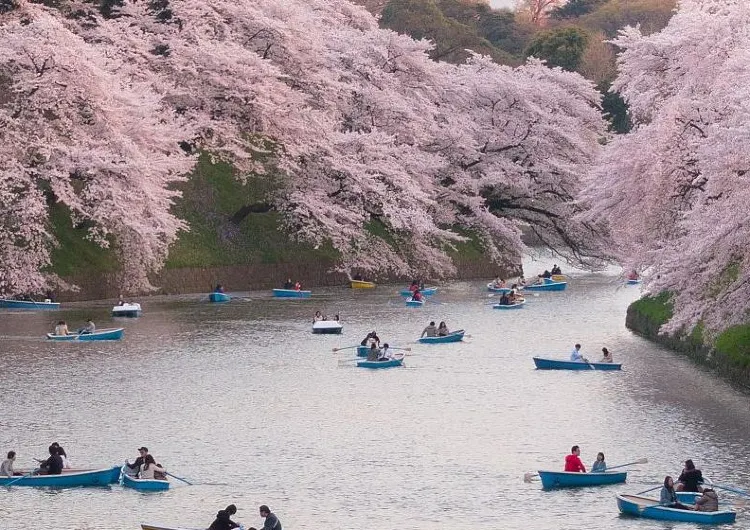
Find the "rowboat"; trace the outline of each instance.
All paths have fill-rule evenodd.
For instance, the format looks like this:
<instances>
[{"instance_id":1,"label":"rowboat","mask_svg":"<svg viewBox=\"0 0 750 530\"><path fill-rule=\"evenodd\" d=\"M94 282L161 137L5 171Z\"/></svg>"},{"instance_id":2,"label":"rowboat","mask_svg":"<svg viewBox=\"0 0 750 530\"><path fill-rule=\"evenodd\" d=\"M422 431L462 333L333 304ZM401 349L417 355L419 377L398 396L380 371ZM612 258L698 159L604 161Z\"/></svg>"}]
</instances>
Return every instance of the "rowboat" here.
<instances>
[{"instance_id":1,"label":"rowboat","mask_svg":"<svg viewBox=\"0 0 750 530\"><path fill-rule=\"evenodd\" d=\"M90 486L102 486L115 483L119 480L121 468L118 466L115 467L95 470L83 470L65 471L61 474L57 475L34 475L18 477L0 477L0 485L59 488Z\"/></svg>"},{"instance_id":2,"label":"rowboat","mask_svg":"<svg viewBox=\"0 0 750 530\"><path fill-rule=\"evenodd\" d=\"M415 300L412 298L408 298L405 303L407 307L421 307L425 304L425 300Z\"/></svg>"},{"instance_id":3,"label":"rowboat","mask_svg":"<svg viewBox=\"0 0 750 530\"><path fill-rule=\"evenodd\" d=\"M420 294L428 296L434 295L438 289L437 287L431 287L419 290ZM404 289L400 291L401 296L405 296L409 297L412 295L412 291L409 289Z\"/></svg>"},{"instance_id":4,"label":"rowboat","mask_svg":"<svg viewBox=\"0 0 750 530\"><path fill-rule=\"evenodd\" d=\"M427 337L422 337L418 339L418 342L428 344L449 343L462 341L465 332L462 328L462 330L457 330L448 334L443 336Z\"/></svg>"},{"instance_id":5,"label":"rowboat","mask_svg":"<svg viewBox=\"0 0 750 530\"><path fill-rule=\"evenodd\" d=\"M556 281L545 279L545 282L541 284L529 284L524 287L525 290L536 291L560 291L564 290L567 286L567 282L563 281Z\"/></svg>"},{"instance_id":6,"label":"rowboat","mask_svg":"<svg viewBox=\"0 0 750 530\"><path fill-rule=\"evenodd\" d=\"M283 289L273 289L273 296L279 298L309 298L311 295L311 291L307 290Z\"/></svg>"},{"instance_id":7,"label":"rowboat","mask_svg":"<svg viewBox=\"0 0 750 530\"><path fill-rule=\"evenodd\" d=\"M121 305L114 306L111 313L112 317L128 317L133 318L138 317L142 314L141 305L137 303L125 303Z\"/></svg>"},{"instance_id":8,"label":"rowboat","mask_svg":"<svg viewBox=\"0 0 750 530\"><path fill-rule=\"evenodd\" d=\"M344 325L337 321L323 320L314 322L312 326L312 332L315 334L341 334Z\"/></svg>"},{"instance_id":9,"label":"rowboat","mask_svg":"<svg viewBox=\"0 0 750 530\"><path fill-rule=\"evenodd\" d=\"M386 361L357 361L357 367L376 369L388 368L402 366L403 361L403 357L401 358L388 360Z\"/></svg>"},{"instance_id":10,"label":"rowboat","mask_svg":"<svg viewBox=\"0 0 750 530\"><path fill-rule=\"evenodd\" d=\"M498 287L492 282L487 284L487 290L491 292L502 293L510 294L511 290L513 290L509 287Z\"/></svg>"},{"instance_id":11,"label":"rowboat","mask_svg":"<svg viewBox=\"0 0 750 530\"><path fill-rule=\"evenodd\" d=\"M38 302L21 300L0 299L0 308L5 309L37 310L52 310L59 309L61 303L57 303L49 301Z\"/></svg>"},{"instance_id":12,"label":"rowboat","mask_svg":"<svg viewBox=\"0 0 750 530\"><path fill-rule=\"evenodd\" d=\"M633 285L640 284L642 280L638 279L628 279L627 282L628 285Z\"/></svg>"},{"instance_id":13,"label":"rowboat","mask_svg":"<svg viewBox=\"0 0 750 530\"><path fill-rule=\"evenodd\" d=\"M736 518L736 512L729 510L723 510L712 512L704 512L671 508L661 505L658 499L635 495L617 494L616 498L618 508L621 513L652 519L703 524L723 524L734 523Z\"/></svg>"},{"instance_id":14,"label":"rowboat","mask_svg":"<svg viewBox=\"0 0 750 530\"><path fill-rule=\"evenodd\" d=\"M533 357L533 359L537 369L544 370L599 370L610 371L621 370L621 364L615 363L602 363L594 362L588 363L575 361L563 360L549 359L537 357Z\"/></svg>"},{"instance_id":15,"label":"rowboat","mask_svg":"<svg viewBox=\"0 0 750 530\"><path fill-rule=\"evenodd\" d=\"M221 303L228 302L232 299L229 294L218 292L213 292L209 294L209 298L210 302L215 303Z\"/></svg>"},{"instance_id":16,"label":"rowboat","mask_svg":"<svg viewBox=\"0 0 750 530\"><path fill-rule=\"evenodd\" d=\"M517 301L510 304L501 304L499 303L492 306L495 309L506 310L515 309L521 309L526 302L525 299L522 299Z\"/></svg>"},{"instance_id":17,"label":"rowboat","mask_svg":"<svg viewBox=\"0 0 750 530\"><path fill-rule=\"evenodd\" d=\"M562 274L552 274L551 276L551 280L558 282L562 281L566 281L567 279L566 275Z\"/></svg>"},{"instance_id":18,"label":"rowboat","mask_svg":"<svg viewBox=\"0 0 750 530\"><path fill-rule=\"evenodd\" d=\"M369 346L365 346L359 345L356 350L358 358L359 357L367 357L370 348Z\"/></svg>"},{"instance_id":19,"label":"rowboat","mask_svg":"<svg viewBox=\"0 0 750 530\"><path fill-rule=\"evenodd\" d=\"M592 473L588 473L557 471L546 471L540 470L538 473L544 489L597 486L621 483L625 483L627 476L627 471L618 472L614 471Z\"/></svg>"},{"instance_id":20,"label":"rowboat","mask_svg":"<svg viewBox=\"0 0 750 530\"><path fill-rule=\"evenodd\" d=\"M59 341L101 341L120 340L124 334L124 328L113 328L109 329L103 329L97 330L92 333L88 333L61 335L57 335L49 332L46 337L50 340Z\"/></svg>"},{"instance_id":21,"label":"rowboat","mask_svg":"<svg viewBox=\"0 0 750 530\"><path fill-rule=\"evenodd\" d=\"M170 486L170 482L166 480L150 479L140 479L124 473L122 475L123 487L125 487L143 491L161 491L168 490Z\"/></svg>"},{"instance_id":22,"label":"rowboat","mask_svg":"<svg viewBox=\"0 0 750 530\"><path fill-rule=\"evenodd\" d=\"M353 289L371 289L376 287L376 283L372 282L360 280L350 280L350 287Z\"/></svg>"},{"instance_id":23,"label":"rowboat","mask_svg":"<svg viewBox=\"0 0 750 530\"><path fill-rule=\"evenodd\" d=\"M147 524L143 523L145 524L141 524L141 529L144 530L197 530L195 529L190 529L178 527L170 527L157 525Z\"/></svg>"}]
</instances>

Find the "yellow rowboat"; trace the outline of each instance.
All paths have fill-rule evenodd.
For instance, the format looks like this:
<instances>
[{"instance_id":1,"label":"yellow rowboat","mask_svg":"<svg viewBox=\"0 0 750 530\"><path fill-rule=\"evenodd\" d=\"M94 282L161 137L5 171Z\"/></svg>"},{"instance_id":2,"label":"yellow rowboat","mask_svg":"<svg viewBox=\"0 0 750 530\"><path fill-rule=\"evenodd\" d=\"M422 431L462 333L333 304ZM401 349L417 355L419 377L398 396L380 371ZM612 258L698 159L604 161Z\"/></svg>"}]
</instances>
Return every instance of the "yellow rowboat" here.
<instances>
[{"instance_id":1,"label":"yellow rowboat","mask_svg":"<svg viewBox=\"0 0 750 530\"><path fill-rule=\"evenodd\" d=\"M376 284L373 282L358 280L351 280L351 288L354 289L371 289L376 287Z\"/></svg>"}]
</instances>

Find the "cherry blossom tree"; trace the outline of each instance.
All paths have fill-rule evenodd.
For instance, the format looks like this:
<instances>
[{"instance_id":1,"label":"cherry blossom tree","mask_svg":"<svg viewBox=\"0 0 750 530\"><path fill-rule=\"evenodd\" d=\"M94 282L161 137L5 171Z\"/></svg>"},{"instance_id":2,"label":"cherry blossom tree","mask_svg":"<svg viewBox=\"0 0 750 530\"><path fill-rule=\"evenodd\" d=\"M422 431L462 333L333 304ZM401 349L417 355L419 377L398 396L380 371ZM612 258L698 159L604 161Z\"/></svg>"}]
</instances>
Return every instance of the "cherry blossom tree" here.
<instances>
[{"instance_id":1,"label":"cherry blossom tree","mask_svg":"<svg viewBox=\"0 0 750 530\"><path fill-rule=\"evenodd\" d=\"M594 207L585 217L588 222L605 219L610 229L615 251L626 267L644 270L646 284L652 292L673 292L674 316L664 331L689 330L701 321L710 332L747 320L750 303L750 257L747 251L750 238L746 205L749 201L750 139L746 124L750 118L747 87L750 80L750 4L737 0L683 0L675 17L662 32L645 37L635 28L625 29L614 43L623 49L618 61L619 76L613 87L628 101L636 127L631 134L615 138L607 147L584 195Z\"/></svg>"}]
</instances>

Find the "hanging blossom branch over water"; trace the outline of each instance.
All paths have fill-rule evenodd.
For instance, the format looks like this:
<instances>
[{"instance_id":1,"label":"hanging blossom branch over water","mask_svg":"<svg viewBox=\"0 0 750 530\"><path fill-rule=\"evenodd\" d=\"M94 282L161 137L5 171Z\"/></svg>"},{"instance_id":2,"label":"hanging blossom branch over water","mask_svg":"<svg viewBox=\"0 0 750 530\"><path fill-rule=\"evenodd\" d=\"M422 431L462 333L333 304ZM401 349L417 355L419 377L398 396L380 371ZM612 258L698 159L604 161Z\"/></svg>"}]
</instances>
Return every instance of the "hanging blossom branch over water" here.
<instances>
[{"instance_id":1,"label":"hanging blossom branch over water","mask_svg":"<svg viewBox=\"0 0 750 530\"><path fill-rule=\"evenodd\" d=\"M234 164L240 176L269 169L258 161L272 159L282 186L268 197L268 206L282 213L285 227L298 238L318 244L329 242L342 254L341 267L448 275L455 271L447 251L464 237L453 228L470 229L498 263L519 264L522 247L519 226L529 225L548 243L578 262L594 257L597 249L586 243L591 227L574 219L581 175L590 168L604 131L597 92L584 78L533 61L517 70L497 65L479 56L460 66L434 62L426 56L431 44L378 28L376 20L363 9L343 0L230 0L113 3L102 13L86 2L70 1L55 9L20 1L17 8L4 16L0 35L9 45L0 50L0 80L13 96L0 101L3 190L18 190L0 195L3 232L0 241L0 289L16 292L40 288L55 279L38 271L48 266L55 239L49 228L49 204L64 204L95 242L118 249L126 288L149 289L148 275L161 267L179 230L188 228L170 212L178 194L171 185L187 177L199 151Z\"/></svg>"}]
</instances>

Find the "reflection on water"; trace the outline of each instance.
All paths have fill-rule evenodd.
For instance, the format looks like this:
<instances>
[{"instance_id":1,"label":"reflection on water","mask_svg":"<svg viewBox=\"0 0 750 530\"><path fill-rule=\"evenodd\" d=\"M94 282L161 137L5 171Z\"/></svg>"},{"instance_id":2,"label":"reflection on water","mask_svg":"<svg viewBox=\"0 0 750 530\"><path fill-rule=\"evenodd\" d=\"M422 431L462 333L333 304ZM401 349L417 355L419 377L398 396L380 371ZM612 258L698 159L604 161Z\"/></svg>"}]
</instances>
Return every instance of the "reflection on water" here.
<instances>
[{"instance_id":1,"label":"reflection on water","mask_svg":"<svg viewBox=\"0 0 750 530\"><path fill-rule=\"evenodd\" d=\"M17 450L17 466L29 466L54 439L66 447L74 464L107 466L135 457L143 444L172 472L202 485L187 486L176 482L168 493L144 494L120 488L44 491L20 488L0 489L0 528L108 529L137 529L145 521L206 528L215 512L231 502L239 505L237 520L258 527L257 505L269 504L288 529L360 529L525 528L549 529L672 528L672 524L621 518L616 511L615 492L645 490L678 471L684 458L693 458L706 475L722 483L750 486L750 458L744 446L750 432L748 400L694 365L629 333L623 326L626 306L637 297L637 288L623 287L615 276L575 275L567 292L532 294L524 310L493 311L483 282L448 284L422 309L405 308L393 285L363 292L341 289L316 290L312 300L275 300L265 293L249 293L227 305L211 305L196 296L143 299L144 317L117 322L127 329L122 343L48 343L40 338L61 317L73 327L91 315L100 327L110 326L109 304L73 304L60 313L1 313L0 318L0 451ZM522 481L525 472L560 467L572 444L580 444L586 465L602 450L610 465L648 458L650 463L631 470L628 486L549 492ZM337 361L353 357L351 349L334 355L331 348L357 344L373 328L389 344L413 348L404 368L369 372ZM532 355L566 356L576 341L592 359L606 345L625 366L620 374L534 371ZM470 336L458 344L422 345L414 342L428 320L445 320L451 328L465 328ZM311 335L310 318L316 309L343 316L343 336Z\"/></svg>"}]
</instances>

